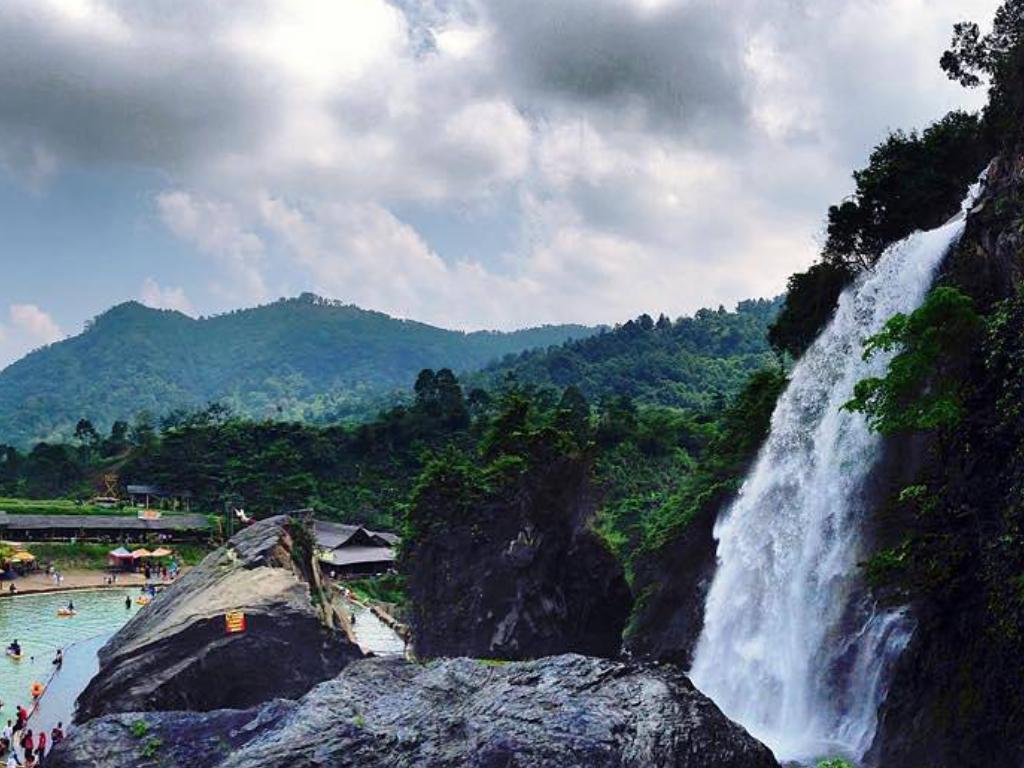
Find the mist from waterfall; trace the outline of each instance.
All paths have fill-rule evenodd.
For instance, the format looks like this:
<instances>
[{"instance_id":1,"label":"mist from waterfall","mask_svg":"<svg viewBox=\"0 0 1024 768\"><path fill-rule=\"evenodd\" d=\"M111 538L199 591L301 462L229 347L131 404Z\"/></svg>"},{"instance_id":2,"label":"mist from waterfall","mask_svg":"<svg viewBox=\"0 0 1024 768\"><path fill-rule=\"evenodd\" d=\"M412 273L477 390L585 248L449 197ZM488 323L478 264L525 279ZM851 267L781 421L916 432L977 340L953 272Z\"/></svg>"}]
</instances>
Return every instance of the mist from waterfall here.
<instances>
[{"instance_id":1,"label":"mist from waterfall","mask_svg":"<svg viewBox=\"0 0 1024 768\"><path fill-rule=\"evenodd\" d=\"M974 187L957 218L929 232L916 233L886 250L876 265L842 293L834 318L797 364L773 414L770 433L737 498L716 525L718 567L707 598L704 627L695 650L691 679L727 714L772 748L780 760L806 760L833 753L858 758L867 750L875 732L878 706L885 696L889 667L908 641L913 628L908 614L872 604L857 565L865 556L862 534L870 506L863 487L882 447L880 437L868 430L864 416L840 410L861 378L883 374L892 355L881 353L864 362L862 343L896 313L909 313L921 304L947 251L963 232L965 212L978 189Z\"/></svg>"}]
</instances>

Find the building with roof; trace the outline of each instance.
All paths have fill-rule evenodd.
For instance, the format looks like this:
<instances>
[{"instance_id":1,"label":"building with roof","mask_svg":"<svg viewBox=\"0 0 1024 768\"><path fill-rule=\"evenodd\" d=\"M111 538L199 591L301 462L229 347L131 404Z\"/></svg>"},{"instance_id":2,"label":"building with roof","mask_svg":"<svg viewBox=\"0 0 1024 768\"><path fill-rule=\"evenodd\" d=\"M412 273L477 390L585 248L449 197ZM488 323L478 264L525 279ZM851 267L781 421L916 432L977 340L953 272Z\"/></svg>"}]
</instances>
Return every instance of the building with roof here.
<instances>
[{"instance_id":1,"label":"building with roof","mask_svg":"<svg viewBox=\"0 0 1024 768\"><path fill-rule=\"evenodd\" d=\"M189 512L192 496L192 492L180 490L167 490L155 485L147 484L127 484L125 489L132 504L144 506L148 508L155 504L165 505L169 503L173 508L182 507Z\"/></svg>"},{"instance_id":2,"label":"building with roof","mask_svg":"<svg viewBox=\"0 0 1024 768\"><path fill-rule=\"evenodd\" d=\"M332 577L343 578L383 573L395 567L396 549L400 537L392 533L373 531L358 525L350 525L314 519L313 524L318 558L323 569Z\"/></svg>"},{"instance_id":3,"label":"building with roof","mask_svg":"<svg viewBox=\"0 0 1024 768\"><path fill-rule=\"evenodd\" d=\"M165 514L157 518L122 515L72 515L10 514L0 510L0 538L17 541L66 540L70 539L107 542L124 541L141 541L151 534L164 541L195 541L204 540L210 536L210 521L206 516L197 514Z\"/></svg>"}]
</instances>

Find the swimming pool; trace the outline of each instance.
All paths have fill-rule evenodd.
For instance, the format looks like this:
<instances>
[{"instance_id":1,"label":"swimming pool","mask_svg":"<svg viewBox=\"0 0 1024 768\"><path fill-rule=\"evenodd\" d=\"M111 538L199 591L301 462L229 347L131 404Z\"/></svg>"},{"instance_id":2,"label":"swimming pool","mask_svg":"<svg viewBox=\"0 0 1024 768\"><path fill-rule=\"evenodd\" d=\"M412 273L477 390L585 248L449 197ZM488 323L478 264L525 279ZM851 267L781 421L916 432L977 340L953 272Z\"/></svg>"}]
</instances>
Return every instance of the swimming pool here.
<instances>
[{"instance_id":1,"label":"swimming pool","mask_svg":"<svg viewBox=\"0 0 1024 768\"><path fill-rule=\"evenodd\" d=\"M6 648L13 639L19 639L24 657L19 661L0 655L0 717L4 722L13 715L16 705L22 704L28 707L31 697L30 689L34 682L46 683L53 669L52 660L58 647L66 648L74 643L100 646L91 639L110 636L140 609L133 600L137 592L124 589L109 589L58 593L21 595L0 599L0 647ZM68 653L60 677L78 677L78 666L96 663L94 654ZM74 617L57 617L57 609L67 605L70 598L78 612ZM130 594L132 598L131 608L125 609L125 599Z\"/></svg>"}]
</instances>

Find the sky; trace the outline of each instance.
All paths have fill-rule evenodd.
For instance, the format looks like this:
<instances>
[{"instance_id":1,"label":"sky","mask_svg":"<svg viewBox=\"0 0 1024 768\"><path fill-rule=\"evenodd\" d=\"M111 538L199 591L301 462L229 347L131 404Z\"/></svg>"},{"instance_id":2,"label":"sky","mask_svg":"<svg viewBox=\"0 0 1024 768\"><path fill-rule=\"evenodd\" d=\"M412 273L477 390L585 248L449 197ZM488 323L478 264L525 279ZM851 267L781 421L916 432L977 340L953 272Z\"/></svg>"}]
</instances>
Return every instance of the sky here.
<instances>
[{"instance_id":1,"label":"sky","mask_svg":"<svg viewBox=\"0 0 1024 768\"><path fill-rule=\"evenodd\" d=\"M812 263L821 244L826 207L852 192L851 173L890 129L923 127L952 108L978 108L984 95L949 82L936 65L957 20L990 20L995 0L146 0L3 0L0 4L0 367L43 344L78 333L86 321L113 305L131 299L200 316L307 292L455 329L514 328L554 322L616 323L645 312L675 317L700 308L782 293L788 275Z\"/></svg>"}]
</instances>

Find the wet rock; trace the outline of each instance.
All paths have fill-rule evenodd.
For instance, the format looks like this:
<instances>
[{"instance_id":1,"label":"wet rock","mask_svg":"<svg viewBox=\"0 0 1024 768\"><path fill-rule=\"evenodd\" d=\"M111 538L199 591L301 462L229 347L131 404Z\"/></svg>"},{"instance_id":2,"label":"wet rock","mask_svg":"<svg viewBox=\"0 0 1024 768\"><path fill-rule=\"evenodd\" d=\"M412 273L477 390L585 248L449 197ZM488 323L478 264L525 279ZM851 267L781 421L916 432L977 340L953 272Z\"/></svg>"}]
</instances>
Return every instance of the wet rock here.
<instances>
[{"instance_id":1,"label":"wet rock","mask_svg":"<svg viewBox=\"0 0 1024 768\"><path fill-rule=\"evenodd\" d=\"M99 650L100 670L78 699L76 717L79 722L112 712L191 709L246 708L275 697L296 698L318 683L335 676L349 661L363 657L325 597L304 529L286 517L275 517L245 529L160 594ZM227 634L224 613L238 610L245 612L246 628L243 633Z\"/></svg>"},{"instance_id":2,"label":"wet rock","mask_svg":"<svg viewBox=\"0 0 1024 768\"><path fill-rule=\"evenodd\" d=\"M318 686L297 702L278 700L241 712L121 714L89 721L49 755L51 768L140 768L151 765L214 768L308 768L315 766L375 768L754 768L779 768L768 749L727 718L674 667L609 661L568 654L533 662L501 663L456 659L416 666L400 660L369 659L350 665L335 679Z\"/></svg>"}]
</instances>

